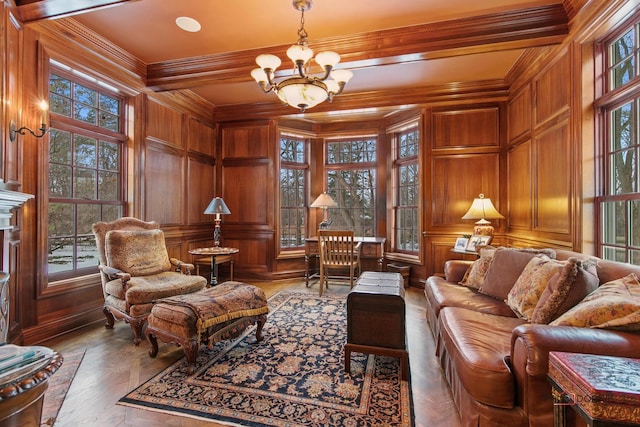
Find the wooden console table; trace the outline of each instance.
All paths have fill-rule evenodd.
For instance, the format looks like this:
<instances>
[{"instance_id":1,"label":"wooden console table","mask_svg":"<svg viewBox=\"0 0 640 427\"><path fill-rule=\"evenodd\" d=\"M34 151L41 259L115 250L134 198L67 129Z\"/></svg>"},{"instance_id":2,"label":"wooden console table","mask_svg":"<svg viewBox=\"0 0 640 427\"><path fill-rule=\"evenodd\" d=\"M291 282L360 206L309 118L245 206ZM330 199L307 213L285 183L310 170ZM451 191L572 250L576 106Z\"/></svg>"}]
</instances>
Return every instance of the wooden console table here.
<instances>
[{"instance_id":1,"label":"wooden console table","mask_svg":"<svg viewBox=\"0 0 640 427\"><path fill-rule=\"evenodd\" d=\"M576 412L590 427L607 427L640 426L640 359L635 359L619 357L561 352L550 352L548 379L551 384L554 402L554 427L564 427L566 423L566 409L569 408Z\"/></svg>"},{"instance_id":2,"label":"wooden console table","mask_svg":"<svg viewBox=\"0 0 640 427\"><path fill-rule=\"evenodd\" d=\"M368 259L373 260L377 263L377 271L383 271L385 257L384 252L384 246L387 238L379 237L355 237L354 240L357 243L361 243L361 249L360 256L361 262ZM313 277L319 277L317 271L310 275L310 259L314 258L314 268L317 268L318 264L319 253L318 236L305 238L305 283L308 288L309 284L309 279Z\"/></svg>"}]
</instances>

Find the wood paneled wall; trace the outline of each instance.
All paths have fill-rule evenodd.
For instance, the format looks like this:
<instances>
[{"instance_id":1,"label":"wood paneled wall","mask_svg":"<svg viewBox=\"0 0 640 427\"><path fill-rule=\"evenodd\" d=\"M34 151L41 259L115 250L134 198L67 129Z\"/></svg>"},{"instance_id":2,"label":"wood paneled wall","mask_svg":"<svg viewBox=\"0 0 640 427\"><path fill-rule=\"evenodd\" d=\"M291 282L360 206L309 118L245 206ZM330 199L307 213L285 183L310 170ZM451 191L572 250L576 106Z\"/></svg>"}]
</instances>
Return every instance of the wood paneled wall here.
<instances>
[{"instance_id":1,"label":"wood paneled wall","mask_svg":"<svg viewBox=\"0 0 640 427\"><path fill-rule=\"evenodd\" d=\"M574 232L577 219L574 207L580 203L579 185L582 179L576 172L576 163L581 162L579 146L580 142L572 139L571 90L570 80L572 67L570 50L566 48L561 50L527 82L514 92L508 106L507 176L508 190L508 242L515 245L530 244L542 246L574 247Z\"/></svg>"}]
</instances>

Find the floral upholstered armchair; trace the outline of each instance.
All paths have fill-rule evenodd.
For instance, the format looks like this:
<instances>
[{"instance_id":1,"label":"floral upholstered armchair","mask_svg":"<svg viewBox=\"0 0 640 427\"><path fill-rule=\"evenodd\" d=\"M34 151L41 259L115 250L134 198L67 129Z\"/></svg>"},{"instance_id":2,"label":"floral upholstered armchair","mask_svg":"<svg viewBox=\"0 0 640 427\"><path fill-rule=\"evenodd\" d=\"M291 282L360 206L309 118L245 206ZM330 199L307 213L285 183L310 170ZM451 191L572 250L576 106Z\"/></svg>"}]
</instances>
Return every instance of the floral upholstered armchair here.
<instances>
[{"instance_id":1,"label":"floral upholstered armchair","mask_svg":"<svg viewBox=\"0 0 640 427\"><path fill-rule=\"evenodd\" d=\"M194 266L169 257L165 244L164 235L157 222L147 222L131 217L124 217L111 222L96 222L92 227L99 255L101 277L104 299L103 311L107 319L106 327L112 330L116 318L129 323L134 335L134 345L140 344L144 324L156 300L167 297L196 292L206 287L206 278L191 274Z\"/></svg>"}]
</instances>

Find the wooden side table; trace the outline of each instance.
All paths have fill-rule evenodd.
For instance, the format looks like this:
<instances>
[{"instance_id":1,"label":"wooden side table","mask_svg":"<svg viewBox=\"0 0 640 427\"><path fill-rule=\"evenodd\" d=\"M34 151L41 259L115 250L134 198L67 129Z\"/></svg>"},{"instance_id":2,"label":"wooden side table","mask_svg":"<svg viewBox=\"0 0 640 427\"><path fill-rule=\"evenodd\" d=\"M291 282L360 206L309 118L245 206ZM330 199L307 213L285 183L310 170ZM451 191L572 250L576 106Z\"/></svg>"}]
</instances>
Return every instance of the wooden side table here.
<instances>
[{"instance_id":1,"label":"wooden side table","mask_svg":"<svg viewBox=\"0 0 640 427\"><path fill-rule=\"evenodd\" d=\"M209 285L213 286L217 285L217 265L220 263L216 261L216 257L228 256L230 261L233 262L231 256L239 252L239 249L235 248L225 247L210 247L206 248L197 248L189 251L190 254L198 256L207 256L211 258L211 266L210 281Z\"/></svg>"},{"instance_id":2,"label":"wooden side table","mask_svg":"<svg viewBox=\"0 0 640 427\"><path fill-rule=\"evenodd\" d=\"M548 378L551 384L554 401L554 422L556 427L564 427L566 423L566 408L572 409L591 427L640 426L640 359L636 359L608 356L559 352L550 352Z\"/></svg>"}]
</instances>

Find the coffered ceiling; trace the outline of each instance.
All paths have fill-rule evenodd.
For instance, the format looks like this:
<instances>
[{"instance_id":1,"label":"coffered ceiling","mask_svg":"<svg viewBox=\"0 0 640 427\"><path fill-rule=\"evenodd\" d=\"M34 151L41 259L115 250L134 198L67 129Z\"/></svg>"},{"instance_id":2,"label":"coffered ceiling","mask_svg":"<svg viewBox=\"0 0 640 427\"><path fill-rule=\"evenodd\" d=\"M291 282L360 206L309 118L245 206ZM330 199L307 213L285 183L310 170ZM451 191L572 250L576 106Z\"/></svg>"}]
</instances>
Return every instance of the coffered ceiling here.
<instances>
[{"instance_id":1,"label":"coffered ceiling","mask_svg":"<svg viewBox=\"0 0 640 427\"><path fill-rule=\"evenodd\" d=\"M305 13L305 27L309 36L309 46L316 51L333 50L343 56L339 68L350 68L355 74L340 97L370 99L378 96L391 99L435 87L463 86L476 82L501 82L526 49L558 43L568 34L567 0L400 0L315 0L312 9ZM19 15L26 23L52 19L73 19L131 54L146 66L147 85L155 90L190 89L218 108L233 108L250 103L277 103L275 95L263 93L249 75L259 53L273 53L283 59L281 75L290 72L284 53L287 47L296 42L301 17L289 0L123 0L119 1L107 0L25 0L16 2ZM195 18L203 26L199 32L191 33L178 28L174 20L181 16Z\"/></svg>"}]
</instances>

